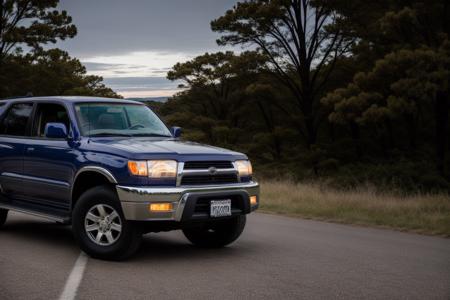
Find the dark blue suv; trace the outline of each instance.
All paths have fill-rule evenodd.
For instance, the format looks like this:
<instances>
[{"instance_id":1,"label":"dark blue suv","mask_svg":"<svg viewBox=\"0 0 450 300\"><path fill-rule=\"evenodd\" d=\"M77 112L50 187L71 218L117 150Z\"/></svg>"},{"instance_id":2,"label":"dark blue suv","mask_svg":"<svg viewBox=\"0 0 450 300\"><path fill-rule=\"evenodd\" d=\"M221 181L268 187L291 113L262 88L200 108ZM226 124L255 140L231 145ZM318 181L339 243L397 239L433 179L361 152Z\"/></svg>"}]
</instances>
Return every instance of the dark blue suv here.
<instances>
[{"instance_id":1,"label":"dark blue suv","mask_svg":"<svg viewBox=\"0 0 450 300\"><path fill-rule=\"evenodd\" d=\"M170 129L146 106L138 102L117 99L82 97L36 97L0 101L0 226L4 224L9 210L32 214L72 226L75 237L83 251L96 258L117 260L126 258L137 250L143 233L181 229L187 238L195 245L203 247L219 247L227 245L238 238L244 229L247 214L256 209L259 202L259 186L252 178L252 167L247 157L243 154L219 148L179 140L180 128L174 127Z\"/></svg>"}]
</instances>

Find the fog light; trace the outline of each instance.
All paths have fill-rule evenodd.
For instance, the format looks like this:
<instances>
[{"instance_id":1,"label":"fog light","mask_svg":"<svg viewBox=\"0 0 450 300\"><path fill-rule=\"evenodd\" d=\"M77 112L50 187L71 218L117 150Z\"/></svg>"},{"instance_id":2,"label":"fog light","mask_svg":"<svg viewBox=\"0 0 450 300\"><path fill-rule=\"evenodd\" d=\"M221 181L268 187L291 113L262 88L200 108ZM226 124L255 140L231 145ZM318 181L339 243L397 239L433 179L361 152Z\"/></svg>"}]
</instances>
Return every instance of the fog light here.
<instances>
[{"instance_id":1,"label":"fog light","mask_svg":"<svg viewBox=\"0 0 450 300\"><path fill-rule=\"evenodd\" d=\"M155 212L169 212L173 210L173 204L171 203L151 203L149 207L150 211Z\"/></svg>"},{"instance_id":2,"label":"fog light","mask_svg":"<svg viewBox=\"0 0 450 300\"><path fill-rule=\"evenodd\" d=\"M251 196L250 198L250 202L251 206L253 206L257 205L257 196Z\"/></svg>"}]
</instances>

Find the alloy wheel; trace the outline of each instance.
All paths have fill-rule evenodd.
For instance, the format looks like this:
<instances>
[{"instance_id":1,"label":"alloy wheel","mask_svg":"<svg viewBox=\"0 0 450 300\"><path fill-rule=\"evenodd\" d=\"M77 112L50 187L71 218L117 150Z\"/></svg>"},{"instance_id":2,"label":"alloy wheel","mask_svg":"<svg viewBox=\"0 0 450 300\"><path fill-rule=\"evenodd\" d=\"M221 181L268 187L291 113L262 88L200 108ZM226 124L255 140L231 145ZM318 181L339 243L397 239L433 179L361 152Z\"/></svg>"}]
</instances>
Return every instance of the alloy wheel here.
<instances>
[{"instance_id":1,"label":"alloy wheel","mask_svg":"<svg viewBox=\"0 0 450 300\"><path fill-rule=\"evenodd\" d=\"M85 217L85 229L86 233L91 240L98 245L105 246L111 246L120 238L122 230L122 221L119 214L113 207L103 204L99 204L92 207L88 212Z\"/></svg>"}]
</instances>

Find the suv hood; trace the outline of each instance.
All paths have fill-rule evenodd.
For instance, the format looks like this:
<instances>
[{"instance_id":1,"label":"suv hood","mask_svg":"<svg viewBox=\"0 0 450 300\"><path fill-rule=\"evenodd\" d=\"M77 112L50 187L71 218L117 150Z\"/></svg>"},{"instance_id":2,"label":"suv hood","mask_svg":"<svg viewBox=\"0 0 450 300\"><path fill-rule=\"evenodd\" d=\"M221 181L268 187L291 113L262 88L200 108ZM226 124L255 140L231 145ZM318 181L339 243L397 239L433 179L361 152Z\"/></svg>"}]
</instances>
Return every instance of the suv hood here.
<instances>
[{"instance_id":1,"label":"suv hood","mask_svg":"<svg viewBox=\"0 0 450 300\"><path fill-rule=\"evenodd\" d=\"M196 156L198 161L201 158L205 160L210 159L248 159L245 155L240 153L225 149L197 143L181 141L174 139L146 138L125 138L123 139L99 138L90 139L90 145L103 152L121 153L124 156L135 159L170 159L183 160L182 157L185 156L191 159Z\"/></svg>"}]
</instances>

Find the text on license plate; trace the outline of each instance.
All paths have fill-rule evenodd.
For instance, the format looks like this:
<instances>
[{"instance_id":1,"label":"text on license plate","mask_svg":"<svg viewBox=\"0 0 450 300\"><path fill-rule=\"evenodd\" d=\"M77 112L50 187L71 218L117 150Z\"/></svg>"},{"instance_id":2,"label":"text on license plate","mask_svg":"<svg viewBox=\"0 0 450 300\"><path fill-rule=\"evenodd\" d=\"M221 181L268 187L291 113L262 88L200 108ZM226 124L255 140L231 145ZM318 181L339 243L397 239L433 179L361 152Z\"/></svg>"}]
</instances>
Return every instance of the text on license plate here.
<instances>
[{"instance_id":1,"label":"text on license plate","mask_svg":"<svg viewBox=\"0 0 450 300\"><path fill-rule=\"evenodd\" d=\"M230 198L225 200L212 200L210 206L210 213L211 217L216 217L231 216L231 202Z\"/></svg>"}]
</instances>

